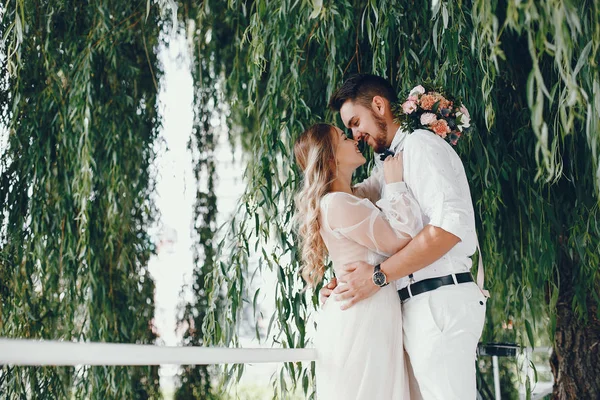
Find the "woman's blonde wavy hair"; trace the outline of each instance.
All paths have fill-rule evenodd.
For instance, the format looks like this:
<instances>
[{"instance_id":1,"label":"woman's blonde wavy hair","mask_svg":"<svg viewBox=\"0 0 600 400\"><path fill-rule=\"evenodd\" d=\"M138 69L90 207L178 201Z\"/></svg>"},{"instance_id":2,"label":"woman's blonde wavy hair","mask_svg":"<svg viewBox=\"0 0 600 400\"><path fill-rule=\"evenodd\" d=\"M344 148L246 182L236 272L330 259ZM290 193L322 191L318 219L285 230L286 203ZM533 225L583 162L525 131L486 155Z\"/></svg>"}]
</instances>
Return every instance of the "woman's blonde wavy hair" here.
<instances>
[{"instance_id":1,"label":"woman's blonde wavy hair","mask_svg":"<svg viewBox=\"0 0 600 400\"><path fill-rule=\"evenodd\" d=\"M315 124L300 135L294 145L294 152L296 161L303 173L302 187L295 197L297 212L295 217L301 242L301 257L303 265L300 272L307 284L313 288L322 281L325 270L325 259L327 251L320 233L320 202L322 197L330 191L331 185L336 176L335 165L335 145L332 125L325 124Z\"/></svg>"}]
</instances>

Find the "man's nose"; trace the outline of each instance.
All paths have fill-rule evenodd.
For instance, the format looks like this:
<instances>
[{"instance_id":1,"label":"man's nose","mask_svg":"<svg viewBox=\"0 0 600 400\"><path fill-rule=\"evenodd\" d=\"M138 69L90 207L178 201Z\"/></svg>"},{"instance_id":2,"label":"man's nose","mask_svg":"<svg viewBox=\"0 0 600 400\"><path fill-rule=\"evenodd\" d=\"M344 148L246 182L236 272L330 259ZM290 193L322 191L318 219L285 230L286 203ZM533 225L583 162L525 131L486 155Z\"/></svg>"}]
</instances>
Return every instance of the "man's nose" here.
<instances>
[{"instance_id":1,"label":"man's nose","mask_svg":"<svg viewBox=\"0 0 600 400\"><path fill-rule=\"evenodd\" d=\"M355 140L359 141L363 139L363 133L359 131L356 129L352 129L353 137Z\"/></svg>"}]
</instances>

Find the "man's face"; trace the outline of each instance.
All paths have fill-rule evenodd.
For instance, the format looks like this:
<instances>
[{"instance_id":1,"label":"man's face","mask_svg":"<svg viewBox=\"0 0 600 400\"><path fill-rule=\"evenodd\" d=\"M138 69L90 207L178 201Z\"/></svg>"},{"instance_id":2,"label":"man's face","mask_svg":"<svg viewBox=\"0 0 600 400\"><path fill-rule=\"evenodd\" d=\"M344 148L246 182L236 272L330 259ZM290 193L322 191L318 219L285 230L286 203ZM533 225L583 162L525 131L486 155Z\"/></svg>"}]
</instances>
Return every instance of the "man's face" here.
<instances>
[{"instance_id":1,"label":"man's face","mask_svg":"<svg viewBox=\"0 0 600 400\"><path fill-rule=\"evenodd\" d=\"M353 138L357 140L366 142L376 153L381 153L388 147L387 140L387 124L384 118L376 113L374 109L349 100L344 103L340 109L340 115L344 124L347 128L352 130Z\"/></svg>"}]
</instances>

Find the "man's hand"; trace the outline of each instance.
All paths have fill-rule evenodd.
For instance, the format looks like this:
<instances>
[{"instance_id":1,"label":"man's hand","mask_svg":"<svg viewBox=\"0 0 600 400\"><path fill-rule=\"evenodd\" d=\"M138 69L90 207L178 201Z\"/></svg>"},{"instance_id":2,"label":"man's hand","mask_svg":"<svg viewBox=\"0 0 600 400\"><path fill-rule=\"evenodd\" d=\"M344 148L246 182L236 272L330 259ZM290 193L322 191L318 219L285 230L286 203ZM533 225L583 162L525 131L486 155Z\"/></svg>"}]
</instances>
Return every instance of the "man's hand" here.
<instances>
[{"instance_id":1,"label":"man's hand","mask_svg":"<svg viewBox=\"0 0 600 400\"><path fill-rule=\"evenodd\" d=\"M333 291L337 286L337 279L334 277L331 281L322 287L319 293L320 295L320 301L322 306L323 306L325 302L332 293Z\"/></svg>"},{"instance_id":2,"label":"man's hand","mask_svg":"<svg viewBox=\"0 0 600 400\"><path fill-rule=\"evenodd\" d=\"M340 283L346 284L337 286L333 293L337 295L337 300L344 302L340 309L345 310L359 302L371 296L381 289L374 284L372 279L373 271L373 266L363 261L359 261L343 266L339 278Z\"/></svg>"}]
</instances>

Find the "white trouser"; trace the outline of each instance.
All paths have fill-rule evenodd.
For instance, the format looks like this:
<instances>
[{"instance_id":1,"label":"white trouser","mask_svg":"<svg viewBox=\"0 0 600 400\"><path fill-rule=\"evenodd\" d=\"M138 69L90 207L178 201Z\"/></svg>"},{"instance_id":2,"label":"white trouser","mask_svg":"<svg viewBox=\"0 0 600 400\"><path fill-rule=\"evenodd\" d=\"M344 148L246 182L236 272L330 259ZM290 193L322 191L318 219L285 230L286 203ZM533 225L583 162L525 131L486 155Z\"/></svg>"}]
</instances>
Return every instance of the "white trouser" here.
<instances>
[{"instance_id":1,"label":"white trouser","mask_svg":"<svg viewBox=\"0 0 600 400\"><path fill-rule=\"evenodd\" d=\"M457 285L450 285L420 294L403 303L403 317L404 345L410 360L423 400L465 400L476 399L476 372L475 368L476 348L483 329L486 305L486 298L475 283L464 283Z\"/></svg>"}]
</instances>

